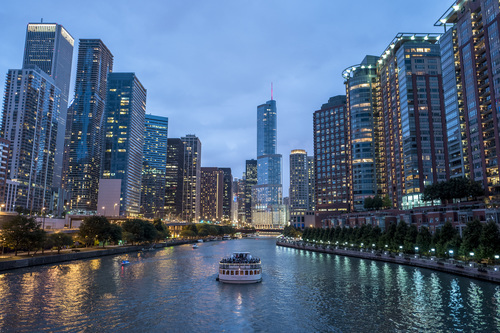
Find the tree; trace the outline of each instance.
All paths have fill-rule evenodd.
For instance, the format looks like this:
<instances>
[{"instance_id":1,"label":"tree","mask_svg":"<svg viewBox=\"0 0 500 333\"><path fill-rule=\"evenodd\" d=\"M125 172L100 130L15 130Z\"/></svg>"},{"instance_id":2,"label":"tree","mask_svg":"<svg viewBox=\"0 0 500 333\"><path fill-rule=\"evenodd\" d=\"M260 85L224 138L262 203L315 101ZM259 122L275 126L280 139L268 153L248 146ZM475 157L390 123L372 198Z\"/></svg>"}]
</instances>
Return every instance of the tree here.
<instances>
[{"instance_id":1,"label":"tree","mask_svg":"<svg viewBox=\"0 0 500 333\"><path fill-rule=\"evenodd\" d=\"M419 248L420 253L427 253L429 252L432 240L432 236L428 228L424 226L422 226L419 231L416 240L416 244Z\"/></svg>"},{"instance_id":2,"label":"tree","mask_svg":"<svg viewBox=\"0 0 500 333\"><path fill-rule=\"evenodd\" d=\"M393 240L393 248L398 249L400 248L398 247L404 245L404 243L408 229L408 225L404 221L400 221L397 226L396 229Z\"/></svg>"},{"instance_id":3,"label":"tree","mask_svg":"<svg viewBox=\"0 0 500 333\"><path fill-rule=\"evenodd\" d=\"M185 229L180 232L180 236L184 238L189 238L194 237L197 235L191 230Z\"/></svg>"},{"instance_id":4,"label":"tree","mask_svg":"<svg viewBox=\"0 0 500 333\"><path fill-rule=\"evenodd\" d=\"M87 246L93 243L93 239L103 243L104 248L104 242L110 238L111 225L107 218L103 216L98 216L96 215L85 218L80 226L79 231L79 235L84 241Z\"/></svg>"},{"instance_id":5,"label":"tree","mask_svg":"<svg viewBox=\"0 0 500 333\"><path fill-rule=\"evenodd\" d=\"M36 235L40 235L40 224L36 222L35 218L31 217L27 217L22 215L16 215L12 220L5 222L2 229L5 236L5 244L10 248L14 249L16 257L19 249L23 247L30 249L32 245L33 239L33 233Z\"/></svg>"},{"instance_id":6,"label":"tree","mask_svg":"<svg viewBox=\"0 0 500 333\"><path fill-rule=\"evenodd\" d=\"M65 246L69 246L73 244L73 238L69 235L65 233L54 233L49 236L51 239L54 245L53 246L57 248L58 254L60 254L60 250Z\"/></svg>"},{"instance_id":7,"label":"tree","mask_svg":"<svg viewBox=\"0 0 500 333\"><path fill-rule=\"evenodd\" d=\"M482 234L483 225L477 218L472 221L467 223L462 233L462 242L461 249L462 253L466 256L471 252L478 251Z\"/></svg>"},{"instance_id":8,"label":"tree","mask_svg":"<svg viewBox=\"0 0 500 333\"><path fill-rule=\"evenodd\" d=\"M418 234L418 230L416 226L413 224L408 227L405 239L404 245L406 250L411 252L414 251L414 247L415 247Z\"/></svg>"},{"instance_id":9,"label":"tree","mask_svg":"<svg viewBox=\"0 0 500 333\"><path fill-rule=\"evenodd\" d=\"M386 195L383 198L383 208L391 208L392 206L392 202L389 197L390 196Z\"/></svg>"},{"instance_id":10,"label":"tree","mask_svg":"<svg viewBox=\"0 0 500 333\"><path fill-rule=\"evenodd\" d=\"M151 242L157 238L158 232L154 225L146 221L139 219L132 219L126 221L122 224L122 228L127 241L132 243L132 246L136 242Z\"/></svg>"},{"instance_id":11,"label":"tree","mask_svg":"<svg viewBox=\"0 0 500 333\"><path fill-rule=\"evenodd\" d=\"M489 221L483 226L481 235L480 240L480 244L479 248L480 250L480 254L482 258L487 258L492 259L496 255L500 254L500 233L496 224L494 221Z\"/></svg>"},{"instance_id":12,"label":"tree","mask_svg":"<svg viewBox=\"0 0 500 333\"><path fill-rule=\"evenodd\" d=\"M34 255L40 249L42 249L42 254L43 252L43 248L45 244L45 241L47 237L47 233L42 228L37 228L30 232L27 238L26 247L28 251L28 255L29 255L31 250L34 250Z\"/></svg>"},{"instance_id":13,"label":"tree","mask_svg":"<svg viewBox=\"0 0 500 333\"><path fill-rule=\"evenodd\" d=\"M364 204L364 209L368 210L372 210L373 208L373 198L371 197L367 197L366 199L365 197Z\"/></svg>"}]
</instances>

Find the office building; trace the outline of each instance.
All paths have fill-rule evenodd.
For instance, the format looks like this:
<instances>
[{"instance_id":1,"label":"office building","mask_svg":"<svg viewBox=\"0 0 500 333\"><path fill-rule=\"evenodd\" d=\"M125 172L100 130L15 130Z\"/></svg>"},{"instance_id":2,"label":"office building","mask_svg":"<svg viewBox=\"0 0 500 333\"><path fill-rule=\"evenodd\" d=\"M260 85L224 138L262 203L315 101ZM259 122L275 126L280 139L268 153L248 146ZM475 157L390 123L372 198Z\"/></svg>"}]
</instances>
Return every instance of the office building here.
<instances>
[{"instance_id":1,"label":"office building","mask_svg":"<svg viewBox=\"0 0 500 333\"><path fill-rule=\"evenodd\" d=\"M169 138L167 141L167 155L165 181L165 216L169 221L182 219L182 208L184 172L184 144L182 140L178 138Z\"/></svg>"},{"instance_id":2,"label":"office building","mask_svg":"<svg viewBox=\"0 0 500 333\"><path fill-rule=\"evenodd\" d=\"M53 79L38 67L34 65L27 65L22 69L10 69L7 74L2 119L0 130L0 137L9 141L11 145L11 154L8 166L9 173L8 178L19 184L17 191L15 206L19 206L34 212L39 212L49 207L51 203L55 154L58 125L61 90L56 86Z\"/></svg>"},{"instance_id":3,"label":"office building","mask_svg":"<svg viewBox=\"0 0 500 333\"><path fill-rule=\"evenodd\" d=\"M308 157L306 151L302 149L296 149L291 151L290 156L290 179L289 198L288 198L290 210L290 222L293 227L304 228L304 222L305 212L310 209L310 205L309 201L310 197L309 192L310 187L308 169Z\"/></svg>"},{"instance_id":4,"label":"office building","mask_svg":"<svg viewBox=\"0 0 500 333\"><path fill-rule=\"evenodd\" d=\"M200 218L200 183L201 161L201 141L194 135L190 134L181 138L184 144L184 171L182 197L183 195L182 204L182 220L189 222L197 222Z\"/></svg>"},{"instance_id":5,"label":"office building","mask_svg":"<svg viewBox=\"0 0 500 333\"><path fill-rule=\"evenodd\" d=\"M146 103L146 90L134 73L109 73L108 77L106 103L104 117L105 121L104 128L104 149L102 161L102 179L121 179L121 191L119 215L124 216L138 216L140 208L144 142ZM102 210L107 208L97 207L99 214L103 214Z\"/></svg>"},{"instance_id":6,"label":"office building","mask_svg":"<svg viewBox=\"0 0 500 333\"><path fill-rule=\"evenodd\" d=\"M141 213L144 217L151 218L160 218L164 216L165 196L165 176L167 160L168 118L154 115L146 114L145 119L144 145L143 152L142 188L141 201Z\"/></svg>"},{"instance_id":7,"label":"office building","mask_svg":"<svg viewBox=\"0 0 500 333\"><path fill-rule=\"evenodd\" d=\"M257 184L257 160L252 159L250 160L246 160L245 169L245 175L244 180L245 184L244 189L244 208L245 214L244 222L248 223L252 223L252 191L253 187Z\"/></svg>"},{"instance_id":8,"label":"office building","mask_svg":"<svg viewBox=\"0 0 500 333\"><path fill-rule=\"evenodd\" d=\"M69 143L68 164L68 176L66 188L70 194L70 208L75 211L84 212L95 212L97 208L98 185L101 171L101 162L103 142L104 112L106 100L108 73L112 72L113 64L113 55L100 39L81 39L79 45L75 91L75 98L73 103L71 131L71 138Z\"/></svg>"},{"instance_id":9,"label":"office building","mask_svg":"<svg viewBox=\"0 0 500 333\"><path fill-rule=\"evenodd\" d=\"M233 181L231 168L219 168L223 173L223 181L224 185L223 192L223 197L222 220L230 223L232 214L231 213L232 209L233 197L233 189L232 191Z\"/></svg>"}]
</instances>

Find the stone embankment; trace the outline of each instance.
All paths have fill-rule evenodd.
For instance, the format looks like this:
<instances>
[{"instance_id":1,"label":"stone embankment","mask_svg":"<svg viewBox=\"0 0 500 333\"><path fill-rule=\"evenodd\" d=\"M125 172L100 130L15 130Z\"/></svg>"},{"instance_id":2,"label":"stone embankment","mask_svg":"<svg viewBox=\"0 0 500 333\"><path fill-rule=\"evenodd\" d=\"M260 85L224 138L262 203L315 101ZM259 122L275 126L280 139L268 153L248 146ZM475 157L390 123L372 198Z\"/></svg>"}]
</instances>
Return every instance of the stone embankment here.
<instances>
[{"instance_id":1,"label":"stone embankment","mask_svg":"<svg viewBox=\"0 0 500 333\"><path fill-rule=\"evenodd\" d=\"M302 242L286 241L277 241L276 245L280 246L310 251L361 258L363 259L374 260L417 267L430 269L439 271L468 277L498 283L500 283L500 272L497 267L477 267L476 263L466 264L450 260L445 260L433 258L423 258L413 255L396 255L388 253L382 253L367 251L358 251L333 247L310 244L306 244Z\"/></svg>"},{"instance_id":2,"label":"stone embankment","mask_svg":"<svg viewBox=\"0 0 500 333\"><path fill-rule=\"evenodd\" d=\"M51 264L69 261L93 258L112 255L141 251L145 246L120 246L118 247L111 247L104 249L86 250L88 249L72 249L72 252L68 252L59 254L50 254L22 259L4 260L0 261L0 272L13 269L42 265ZM168 242L155 244L153 248L160 248L184 244L194 242L192 241L170 241Z\"/></svg>"}]
</instances>

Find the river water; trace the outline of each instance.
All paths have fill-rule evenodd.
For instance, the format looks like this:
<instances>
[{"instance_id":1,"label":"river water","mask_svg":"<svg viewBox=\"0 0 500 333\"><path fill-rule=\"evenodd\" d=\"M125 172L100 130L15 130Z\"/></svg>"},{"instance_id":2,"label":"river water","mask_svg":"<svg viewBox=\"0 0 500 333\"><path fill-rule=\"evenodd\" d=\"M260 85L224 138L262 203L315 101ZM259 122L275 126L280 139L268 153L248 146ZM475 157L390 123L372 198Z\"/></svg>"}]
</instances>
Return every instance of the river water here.
<instances>
[{"instance_id":1,"label":"river water","mask_svg":"<svg viewBox=\"0 0 500 333\"><path fill-rule=\"evenodd\" d=\"M223 332L478 332L500 332L500 285L423 269L333 255L314 253L276 246L273 237L202 243L197 250L188 245L166 248L150 252L121 255L15 270L0 275L0 332ZM227 285L216 281L218 261L234 251L248 251L262 259L263 269L263 283L250 285ZM130 265L121 268L121 262L124 258L130 260Z\"/></svg>"}]
</instances>

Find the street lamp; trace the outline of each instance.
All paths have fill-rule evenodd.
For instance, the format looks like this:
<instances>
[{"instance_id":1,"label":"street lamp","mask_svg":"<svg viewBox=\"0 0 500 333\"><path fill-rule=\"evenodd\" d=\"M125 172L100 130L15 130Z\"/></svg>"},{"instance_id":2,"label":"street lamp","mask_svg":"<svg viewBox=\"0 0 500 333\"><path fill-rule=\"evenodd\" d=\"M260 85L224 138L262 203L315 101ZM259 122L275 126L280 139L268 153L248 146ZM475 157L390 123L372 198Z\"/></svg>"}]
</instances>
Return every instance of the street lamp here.
<instances>
[{"instance_id":1,"label":"street lamp","mask_svg":"<svg viewBox=\"0 0 500 333\"><path fill-rule=\"evenodd\" d=\"M4 236L2 244L2 255L4 255L4 251L5 241L6 240Z\"/></svg>"},{"instance_id":2,"label":"street lamp","mask_svg":"<svg viewBox=\"0 0 500 333\"><path fill-rule=\"evenodd\" d=\"M43 207L42 210L42 215L43 217L42 222L43 220L42 224L42 228L44 231L45 227L45 207Z\"/></svg>"},{"instance_id":3,"label":"street lamp","mask_svg":"<svg viewBox=\"0 0 500 333\"><path fill-rule=\"evenodd\" d=\"M115 203L114 206L113 212L114 216L118 216L120 214L116 214L116 206L119 204Z\"/></svg>"},{"instance_id":4,"label":"street lamp","mask_svg":"<svg viewBox=\"0 0 500 333\"><path fill-rule=\"evenodd\" d=\"M1 204L0 207L0 213L2 211L5 206L5 204Z\"/></svg>"},{"instance_id":5,"label":"street lamp","mask_svg":"<svg viewBox=\"0 0 500 333\"><path fill-rule=\"evenodd\" d=\"M453 257L454 251L452 250L447 251L449 252L450 257L454 258Z\"/></svg>"}]
</instances>

